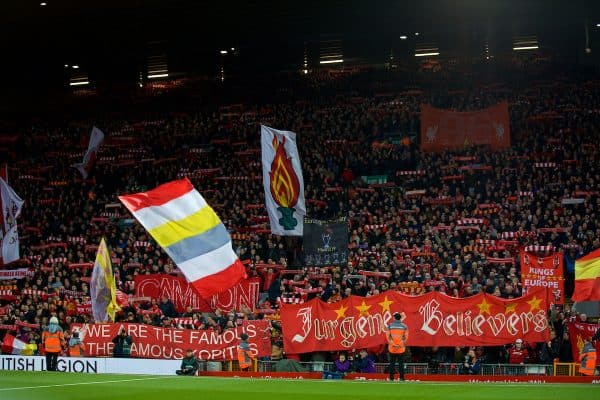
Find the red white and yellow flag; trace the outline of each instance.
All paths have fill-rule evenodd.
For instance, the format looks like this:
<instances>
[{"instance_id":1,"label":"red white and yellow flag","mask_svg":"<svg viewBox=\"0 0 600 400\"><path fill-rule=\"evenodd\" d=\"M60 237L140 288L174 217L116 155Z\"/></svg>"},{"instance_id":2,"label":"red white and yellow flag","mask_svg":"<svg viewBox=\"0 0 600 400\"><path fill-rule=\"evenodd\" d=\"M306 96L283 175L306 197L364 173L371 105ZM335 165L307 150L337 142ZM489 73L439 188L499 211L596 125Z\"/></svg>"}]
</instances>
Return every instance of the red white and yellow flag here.
<instances>
[{"instance_id":1,"label":"red white and yellow flag","mask_svg":"<svg viewBox=\"0 0 600 400\"><path fill-rule=\"evenodd\" d=\"M587 301L600 301L600 249L596 249L596 250L576 260L575 265L575 289L572 298L573 300L578 302Z\"/></svg>"}]
</instances>

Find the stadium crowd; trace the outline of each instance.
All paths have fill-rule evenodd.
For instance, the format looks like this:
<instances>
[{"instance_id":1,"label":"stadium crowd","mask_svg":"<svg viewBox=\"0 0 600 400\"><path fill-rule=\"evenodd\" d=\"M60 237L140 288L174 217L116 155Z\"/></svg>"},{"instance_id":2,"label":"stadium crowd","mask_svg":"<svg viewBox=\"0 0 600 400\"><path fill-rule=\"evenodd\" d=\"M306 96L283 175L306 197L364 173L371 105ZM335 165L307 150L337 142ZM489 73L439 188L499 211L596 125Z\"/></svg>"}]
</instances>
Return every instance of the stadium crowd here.
<instances>
[{"instance_id":1,"label":"stadium crowd","mask_svg":"<svg viewBox=\"0 0 600 400\"><path fill-rule=\"evenodd\" d=\"M249 276L260 276L265 297L257 309L276 309L281 301L303 301L317 296L331 303L350 295L369 296L391 289L413 294L437 289L455 297L467 297L483 291L508 299L522 294L518 248L533 245L543 252L549 249L564 250L567 296L572 292L574 260L600 246L598 110L600 83L573 81L479 84L448 87L442 79L424 80L401 90L391 90L383 83L364 87L360 72L357 76L311 80L312 95L292 103L231 105L197 112L165 111L163 115L148 120L93 121L107 135L90 178L84 180L70 165L81 160L91 121L79 121L56 127L34 127L15 144L9 170L10 184L25 201L19 224L21 255L32 272L27 278L2 282L0 301L0 325L20 324L16 336L28 343L41 341L39 328L47 325L51 316L57 317L69 340L71 322L90 322L89 289L90 265L101 237L107 237L119 290L128 295L134 295L134 275L155 273L178 274L176 266L118 203L117 195L145 190L186 175L218 213L234 238L234 249L247 264ZM265 210L258 134L260 123L297 133L304 178L307 213L311 218L349 217L348 263L338 266L305 269L303 274L284 275L282 269L303 269L302 240L270 235ZM454 152L426 153L419 151L419 113L421 104L460 110L477 110L504 100L510 103L512 148L498 152L468 145ZM117 319L166 326L178 326L175 317L193 318L188 328L224 330L235 326L242 319L263 318L265 314L251 310L203 315L190 308L179 316L169 298L125 306ZM565 321L584 318L564 306L551 309L552 343L524 343L530 353L522 358L531 363L551 363L553 359L573 361ZM470 350L463 348L411 349L413 361L462 362ZM510 348L474 348L477 358L492 363L509 361ZM282 356L281 333L276 319L273 323L274 360ZM483 218L486 222L463 226L456 222L464 218ZM583 202L563 203L563 198L582 198ZM313 275L331 274L331 279L311 279ZM372 358L382 357L376 349L370 349ZM307 359L332 356L303 355ZM359 276L360 269L375 274ZM378 183L366 183L375 175Z\"/></svg>"}]
</instances>

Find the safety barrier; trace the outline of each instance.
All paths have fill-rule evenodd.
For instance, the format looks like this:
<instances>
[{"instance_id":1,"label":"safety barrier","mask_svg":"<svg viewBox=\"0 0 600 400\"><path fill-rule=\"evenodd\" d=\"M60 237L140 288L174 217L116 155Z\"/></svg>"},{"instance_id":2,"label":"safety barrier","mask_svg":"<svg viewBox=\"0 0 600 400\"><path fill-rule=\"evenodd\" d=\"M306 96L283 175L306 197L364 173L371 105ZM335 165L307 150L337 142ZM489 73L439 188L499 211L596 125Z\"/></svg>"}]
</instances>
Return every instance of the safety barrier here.
<instances>
[{"instance_id":1,"label":"safety barrier","mask_svg":"<svg viewBox=\"0 0 600 400\"><path fill-rule=\"evenodd\" d=\"M508 364L482 364L480 371L477 375L488 376L575 376L578 369L577 364L557 364L553 365L533 364L520 365ZM405 373L419 375L459 375L463 374L462 363L442 363L434 365L426 363L405 363ZM222 363L214 362L207 363L203 362L200 369L202 371L224 371L235 372L240 370L237 361L227 361ZM314 372L319 373L335 370L334 364L330 362L299 362L299 365L307 372L312 373ZM274 361L255 361L249 371L263 373L277 372L275 366L278 363ZM375 373L382 374L388 374L388 363L375 363ZM571 365L570 370L564 371L565 365Z\"/></svg>"}]
</instances>

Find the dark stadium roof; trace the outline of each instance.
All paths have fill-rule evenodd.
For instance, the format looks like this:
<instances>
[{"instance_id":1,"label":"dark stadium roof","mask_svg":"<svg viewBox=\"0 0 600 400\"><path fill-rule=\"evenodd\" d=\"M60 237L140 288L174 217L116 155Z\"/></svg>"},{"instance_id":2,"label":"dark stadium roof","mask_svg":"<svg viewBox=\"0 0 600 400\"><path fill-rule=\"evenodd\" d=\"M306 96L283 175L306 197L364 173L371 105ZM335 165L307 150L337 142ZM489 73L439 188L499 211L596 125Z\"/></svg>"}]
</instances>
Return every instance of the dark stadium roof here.
<instances>
[{"instance_id":1,"label":"dark stadium roof","mask_svg":"<svg viewBox=\"0 0 600 400\"><path fill-rule=\"evenodd\" d=\"M591 28L590 39L599 43L600 1L588 0L559 1L553 0L530 1L526 0L361 1L351 0L256 1L130 0L46 0L46 7L33 0L7 0L0 5L0 35L2 42L2 71L8 84L21 85L23 79L34 85L64 85L63 64L80 64L90 73L106 79L134 79L150 53L163 52L168 55L170 69L213 73L216 69L219 49L235 47L245 52L245 63L287 68L301 64L304 43L315 43L328 38L342 39L346 51L373 62L384 59L393 43L402 35L420 32L423 42L433 42L444 50L482 47L485 41L509 48L514 37L536 35L543 46L562 52L581 52L585 45L585 23Z\"/></svg>"}]
</instances>

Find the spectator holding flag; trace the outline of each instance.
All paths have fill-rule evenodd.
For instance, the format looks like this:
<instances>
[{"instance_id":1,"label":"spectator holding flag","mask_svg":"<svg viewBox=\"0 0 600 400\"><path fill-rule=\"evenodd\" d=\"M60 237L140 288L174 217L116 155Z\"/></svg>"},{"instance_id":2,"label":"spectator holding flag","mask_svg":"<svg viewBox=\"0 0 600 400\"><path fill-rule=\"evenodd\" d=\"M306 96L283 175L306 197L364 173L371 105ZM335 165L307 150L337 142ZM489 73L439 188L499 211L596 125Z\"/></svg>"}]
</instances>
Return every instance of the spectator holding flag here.
<instances>
[{"instance_id":1,"label":"spectator holding flag","mask_svg":"<svg viewBox=\"0 0 600 400\"><path fill-rule=\"evenodd\" d=\"M60 353L62 348L65 344L65 340L62 328L59 325L57 317L54 316L50 318L49 324L42 334L42 340L46 356L46 367L47 371L57 371L57 366L58 356Z\"/></svg>"}]
</instances>

